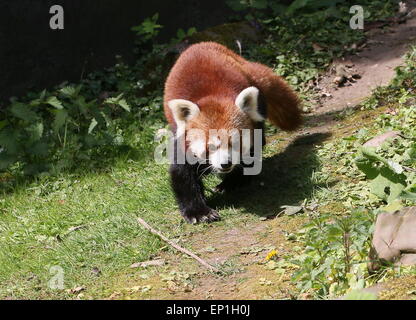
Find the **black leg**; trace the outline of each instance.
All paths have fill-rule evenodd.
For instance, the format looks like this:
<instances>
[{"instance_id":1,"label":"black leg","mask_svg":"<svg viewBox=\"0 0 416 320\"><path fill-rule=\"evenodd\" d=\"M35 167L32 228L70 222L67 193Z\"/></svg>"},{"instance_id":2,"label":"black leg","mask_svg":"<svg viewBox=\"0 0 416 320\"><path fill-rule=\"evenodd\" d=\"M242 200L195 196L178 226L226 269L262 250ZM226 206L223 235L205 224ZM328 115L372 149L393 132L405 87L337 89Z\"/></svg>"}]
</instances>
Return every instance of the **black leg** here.
<instances>
[{"instance_id":1,"label":"black leg","mask_svg":"<svg viewBox=\"0 0 416 320\"><path fill-rule=\"evenodd\" d=\"M187 222L192 223L216 221L220 219L218 212L208 207L206 201L204 194L204 188L201 180L198 174L197 165L183 164L172 164L170 168L172 187L176 197L181 213Z\"/></svg>"}]
</instances>

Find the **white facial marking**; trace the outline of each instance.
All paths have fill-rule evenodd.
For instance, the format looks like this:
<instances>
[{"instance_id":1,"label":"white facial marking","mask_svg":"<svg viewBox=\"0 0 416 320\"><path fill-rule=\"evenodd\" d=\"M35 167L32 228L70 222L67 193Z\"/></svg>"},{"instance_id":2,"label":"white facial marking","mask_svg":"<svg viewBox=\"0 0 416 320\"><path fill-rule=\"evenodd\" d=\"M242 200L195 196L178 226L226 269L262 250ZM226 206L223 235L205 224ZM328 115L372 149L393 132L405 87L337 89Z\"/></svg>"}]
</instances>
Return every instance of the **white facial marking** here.
<instances>
[{"instance_id":1,"label":"white facial marking","mask_svg":"<svg viewBox=\"0 0 416 320\"><path fill-rule=\"evenodd\" d=\"M221 145L221 140L217 137L213 137L210 141L211 144L217 148L219 148Z\"/></svg>"},{"instance_id":2,"label":"white facial marking","mask_svg":"<svg viewBox=\"0 0 416 320\"><path fill-rule=\"evenodd\" d=\"M213 167L218 170L222 170L222 168L221 164L225 164L229 163L231 157L228 148L220 148L215 151L210 153L209 160Z\"/></svg>"},{"instance_id":3,"label":"white facial marking","mask_svg":"<svg viewBox=\"0 0 416 320\"><path fill-rule=\"evenodd\" d=\"M197 139L197 140L191 142L191 143L189 147L194 154L199 158L201 159L205 159L206 147L205 140L201 139Z\"/></svg>"}]
</instances>

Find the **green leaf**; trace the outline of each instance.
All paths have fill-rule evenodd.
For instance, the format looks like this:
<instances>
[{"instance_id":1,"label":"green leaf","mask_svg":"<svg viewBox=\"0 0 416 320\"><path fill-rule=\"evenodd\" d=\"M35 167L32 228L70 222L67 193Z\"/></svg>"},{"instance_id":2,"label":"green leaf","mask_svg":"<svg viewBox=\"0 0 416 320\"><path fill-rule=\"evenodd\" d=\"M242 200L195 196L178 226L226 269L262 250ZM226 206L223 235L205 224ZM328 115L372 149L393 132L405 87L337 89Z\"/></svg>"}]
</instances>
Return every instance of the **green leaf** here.
<instances>
[{"instance_id":1,"label":"green leaf","mask_svg":"<svg viewBox=\"0 0 416 320\"><path fill-rule=\"evenodd\" d=\"M68 117L68 113L65 109L55 110L55 117L52 126L54 131L57 132L58 132L60 128L62 128L65 124Z\"/></svg>"},{"instance_id":2,"label":"green leaf","mask_svg":"<svg viewBox=\"0 0 416 320\"><path fill-rule=\"evenodd\" d=\"M44 142L38 142L26 148L27 152L35 156L41 156L43 157L48 155L48 144Z\"/></svg>"},{"instance_id":3,"label":"green leaf","mask_svg":"<svg viewBox=\"0 0 416 320\"><path fill-rule=\"evenodd\" d=\"M118 104L121 107L128 112L132 111L131 110L130 107L125 99L121 99Z\"/></svg>"},{"instance_id":4,"label":"green leaf","mask_svg":"<svg viewBox=\"0 0 416 320\"><path fill-rule=\"evenodd\" d=\"M242 2L238 0L226 0L226 3L232 10L237 11L241 11L245 9L247 7L243 5L245 4L240 3Z\"/></svg>"},{"instance_id":5,"label":"green leaf","mask_svg":"<svg viewBox=\"0 0 416 320\"><path fill-rule=\"evenodd\" d=\"M37 120L38 117L37 114L26 105L22 103L16 102L11 106L10 110L13 115L18 118L29 122L33 122Z\"/></svg>"},{"instance_id":6,"label":"green leaf","mask_svg":"<svg viewBox=\"0 0 416 320\"><path fill-rule=\"evenodd\" d=\"M191 27L190 29L189 27L187 34L189 36L191 36L198 31L197 30L195 27Z\"/></svg>"},{"instance_id":7,"label":"green leaf","mask_svg":"<svg viewBox=\"0 0 416 320\"><path fill-rule=\"evenodd\" d=\"M358 167L359 171L360 170L365 174L368 179L374 179L379 173L379 172L378 168L374 167L374 162L363 156L360 156L355 159L356 166Z\"/></svg>"},{"instance_id":8,"label":"green leaf","mask_svg":"<svg viewBox=\"0 0 416 320\"><path fill-rule=\"evenodd\" d=\"M304 7L308 4L308 0L296 0L291 3L291 5L287 8L286 13L288 14L292 14L297 10Z\"/></svg>"},{"instance_id":9,"label":"green leaf","mask_svg":"<svg viewBox=\"0 0 416 320\"><path fill-rule=\"evenodd\" d=\"M71 86L67 86L59 90L61 94L62 94L67 97L71 98L75 98L79 93L81 89L82 85L78 85L77 87Z\"/></svg>"},{"instance_id":10,"label":"green leaf","mask_svg":"<svg viewBox=\"0 0 416 320\"><path fill-rule=\"evenodd\" d=\"M0 122L0 130L2 130L8 123L8 121L7 120L3 120L1 121Z\"/></svg>"},{"instance_id":11,"label":"green leaf","mask_svg":"<svg viewBox=\"0 0 416 320\"><path fill-rule=\"evenodd\" d=\"M94 117L91 122L88 130L88 134L91 134L94 129L97 125L98 123Z\"/></svg>"},{"instance_id":12,"label":"green leaf","mask_svg":"<svg viewBox=\"0 0 416 320\"><path fill-rule=\"evenodd\" d=\"M123 94L120 94L119 96L106 99L104 102L106 104L110 104L117 105L121 107L128 112L131 112L130 107L125 99L122 98Z\"/></svg>"},{"instance_id":13,"label":"green leaf","mask_svg":"<svg viewBox=\"0 0 416 320\"><path fill-rule=\"evenodd\" d=\"M52 96L50 97L46 100L46 103L56 108L57 109L63 109L63 104L62 106L61 100L60 102L56 96Z\"/></svg>"},{"instance_id":14,"label":"green leaf","mask_svg":"<svg viewBox=\"0 0 416 320\"><path fill-rule=\"evenodd\" d=\"M396 199L390 203L386 206L380 208L380 211L383 211L392 213L402 209L404 207L402 202L400 199Z\"/></svg>"},{"instance_id":15,"label":"green leaf","mask_svg":"<svg viewBox=\"0 0 416 320\"><path fill-rule=\"evenodd\" d=\"M75 103L78 107L80 111L82 114L87 115L88 111L89 104L87 104L87 103L84 96L80 96L76 98Z\"/></svg>"},{"instance_id":16,"label":"green leaf","mask_svg":"<svg viewBox=\"0 0 416 320\"><path fill-rule=\"evenodd\" d=\"M369 292L366 292L362 290L354 290L345 295L344 300L377 300L377 295L373 293Z\"/></svg>"},{"instance_id":17,"label":"green leaf","mask_svg":"<svg viewBox=\"0 0 416 320\"><path fill-rule=\"evenodd\" d=\"M11 155L3 151L1 152L0 153L0 170L4 170L17 161L18 161L18 157L15 155Z\"/></svg>"},{"instance_id":18,"label":"green leaf","mask_svg":"<svg viewBox=\"0 0 416 320\"><path fill-rule=\"evenodd\" d=\"M7 149L7 153L10 154L17 154L20 148L19 139L19 131L16 130L9 127L5 127L7 128L3 128L0 132L0 146Z\"/></svg>"},{"instance_id":19,"label":"green leaf","mask_svg":"<svg viewBox=\"0 0 416 320\"><path fill-rule=\"evenodd\" d=\"M252 0L251 2L251 6L256 9L263 9L267 8L268 4L268 0Z\"/></svg>"},{"instance_id":20,"label":"green leaf","mask_svg":"<svg viewBox=\"0 0 416 320\"><path fill-rule=\"evenodd\" d=\"M398 175L394 173L391 169L385 167L380 169L379 175L374 179L369 184L371 192L389 203L394 200L398 198L406 186L406 177L403 175Z\"/></svg>"},{"instance_id":21,"label":"green leaf","mask_svg":"<svg viewBox=\"0 0 416 320\"><path fill-rule=\"evenodd\" d=\"M29 133L31 142L32 141L37 141L42 137L44 129L44 126L42 122L38 122L34 124L28 127L27 127L26 131Z\"/></svg>"},{"instance_id":22,"label":"green leaf","mask_svg":"<svg viewBox=\"0 0 416 320\"><path fill-rule=\"evenodd\" d=\"M405 199L409 200L416 201L416 193L412 192L411 192L404 190L401 194L400 196Z\"/></svg>"}]
</instances>

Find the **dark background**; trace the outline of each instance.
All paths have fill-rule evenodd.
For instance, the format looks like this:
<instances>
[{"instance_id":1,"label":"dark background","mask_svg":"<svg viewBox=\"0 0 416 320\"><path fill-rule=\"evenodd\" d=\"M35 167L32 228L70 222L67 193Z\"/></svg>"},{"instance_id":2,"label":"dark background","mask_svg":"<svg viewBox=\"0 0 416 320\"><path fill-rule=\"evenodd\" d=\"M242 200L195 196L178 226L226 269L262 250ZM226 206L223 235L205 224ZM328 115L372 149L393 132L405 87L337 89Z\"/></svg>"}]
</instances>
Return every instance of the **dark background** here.
<instances>
[{"instance_id":1,"label":"dark background","mask_svg":"<svg viewBox=\"0 0 416 320\"><path fill-rule=\"evenodd\" d=\"M159 23L164 26L160 33L159 40L167 40L176 35L178 27L186 30L190 27L195 27L199 30L211 26L225 22L232 12L223 1L216 0L55 0L0 0L0 101L4 101L13 96L24 94L27 90L48 88L65 80L76 81L89 72L115 64L115 55L120 54L130 63L133 58L133 50L135 34L130 29L155 13L159 12ZM51 5L64 6L65 30L50 30L49 21L52 16L49 12Z\"/></svg>"}]
</instances>

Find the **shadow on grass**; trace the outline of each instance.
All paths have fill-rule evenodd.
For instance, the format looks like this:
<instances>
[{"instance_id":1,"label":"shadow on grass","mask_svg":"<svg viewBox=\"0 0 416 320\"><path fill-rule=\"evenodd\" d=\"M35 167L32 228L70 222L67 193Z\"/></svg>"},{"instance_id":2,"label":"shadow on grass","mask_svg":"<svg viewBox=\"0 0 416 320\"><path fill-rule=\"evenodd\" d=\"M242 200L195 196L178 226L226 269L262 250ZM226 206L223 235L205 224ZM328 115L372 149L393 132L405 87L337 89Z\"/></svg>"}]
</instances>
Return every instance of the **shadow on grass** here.
<instances>
[{"instance_id":1,"label":"shadow on grass","mask_svg":"<svg viewBox=\"0 0 416 320\"><path fill-rule=\"evenodd\" d=\"M122 145L120 146L112 147L111 150L103 150L103 152L97 153L95 154L88 160L69 161L68 167L56 171L55 173L46 171L36 175L25 175L21 170L17 169L6 172L0 173L0 194L6 195L27 189L35 183L39 184L48 180L53 181L62 177L67 176L80 178L88 174L98 174L111 172L117 162L124 162L131 160L138 162L143 161L152 161L153 149L148 147L148 150L139 150L128 145Z\"/></svg>"},{"instance_id":2,"label":"shadow on grass","mask_svg":"<svg viewBox=\"0 0 416 320\"><path fill-rule=\"evenodd\" d=\"M317 133L298 137L282 152L271 157L263 159L263 168L261 174L253 178L249 184L222 195L216 194L208 198L209 205L215 208L222 209L229 207L244 209L244 211L260 216L269 216L279 213L279 208L283 205L296 205L311 197L315 188L319 186L313 182L313 173L320 168L320 162L315 152L315 146L320 144L332 135L328 133Z\"/></svg>"}]
</instances>

